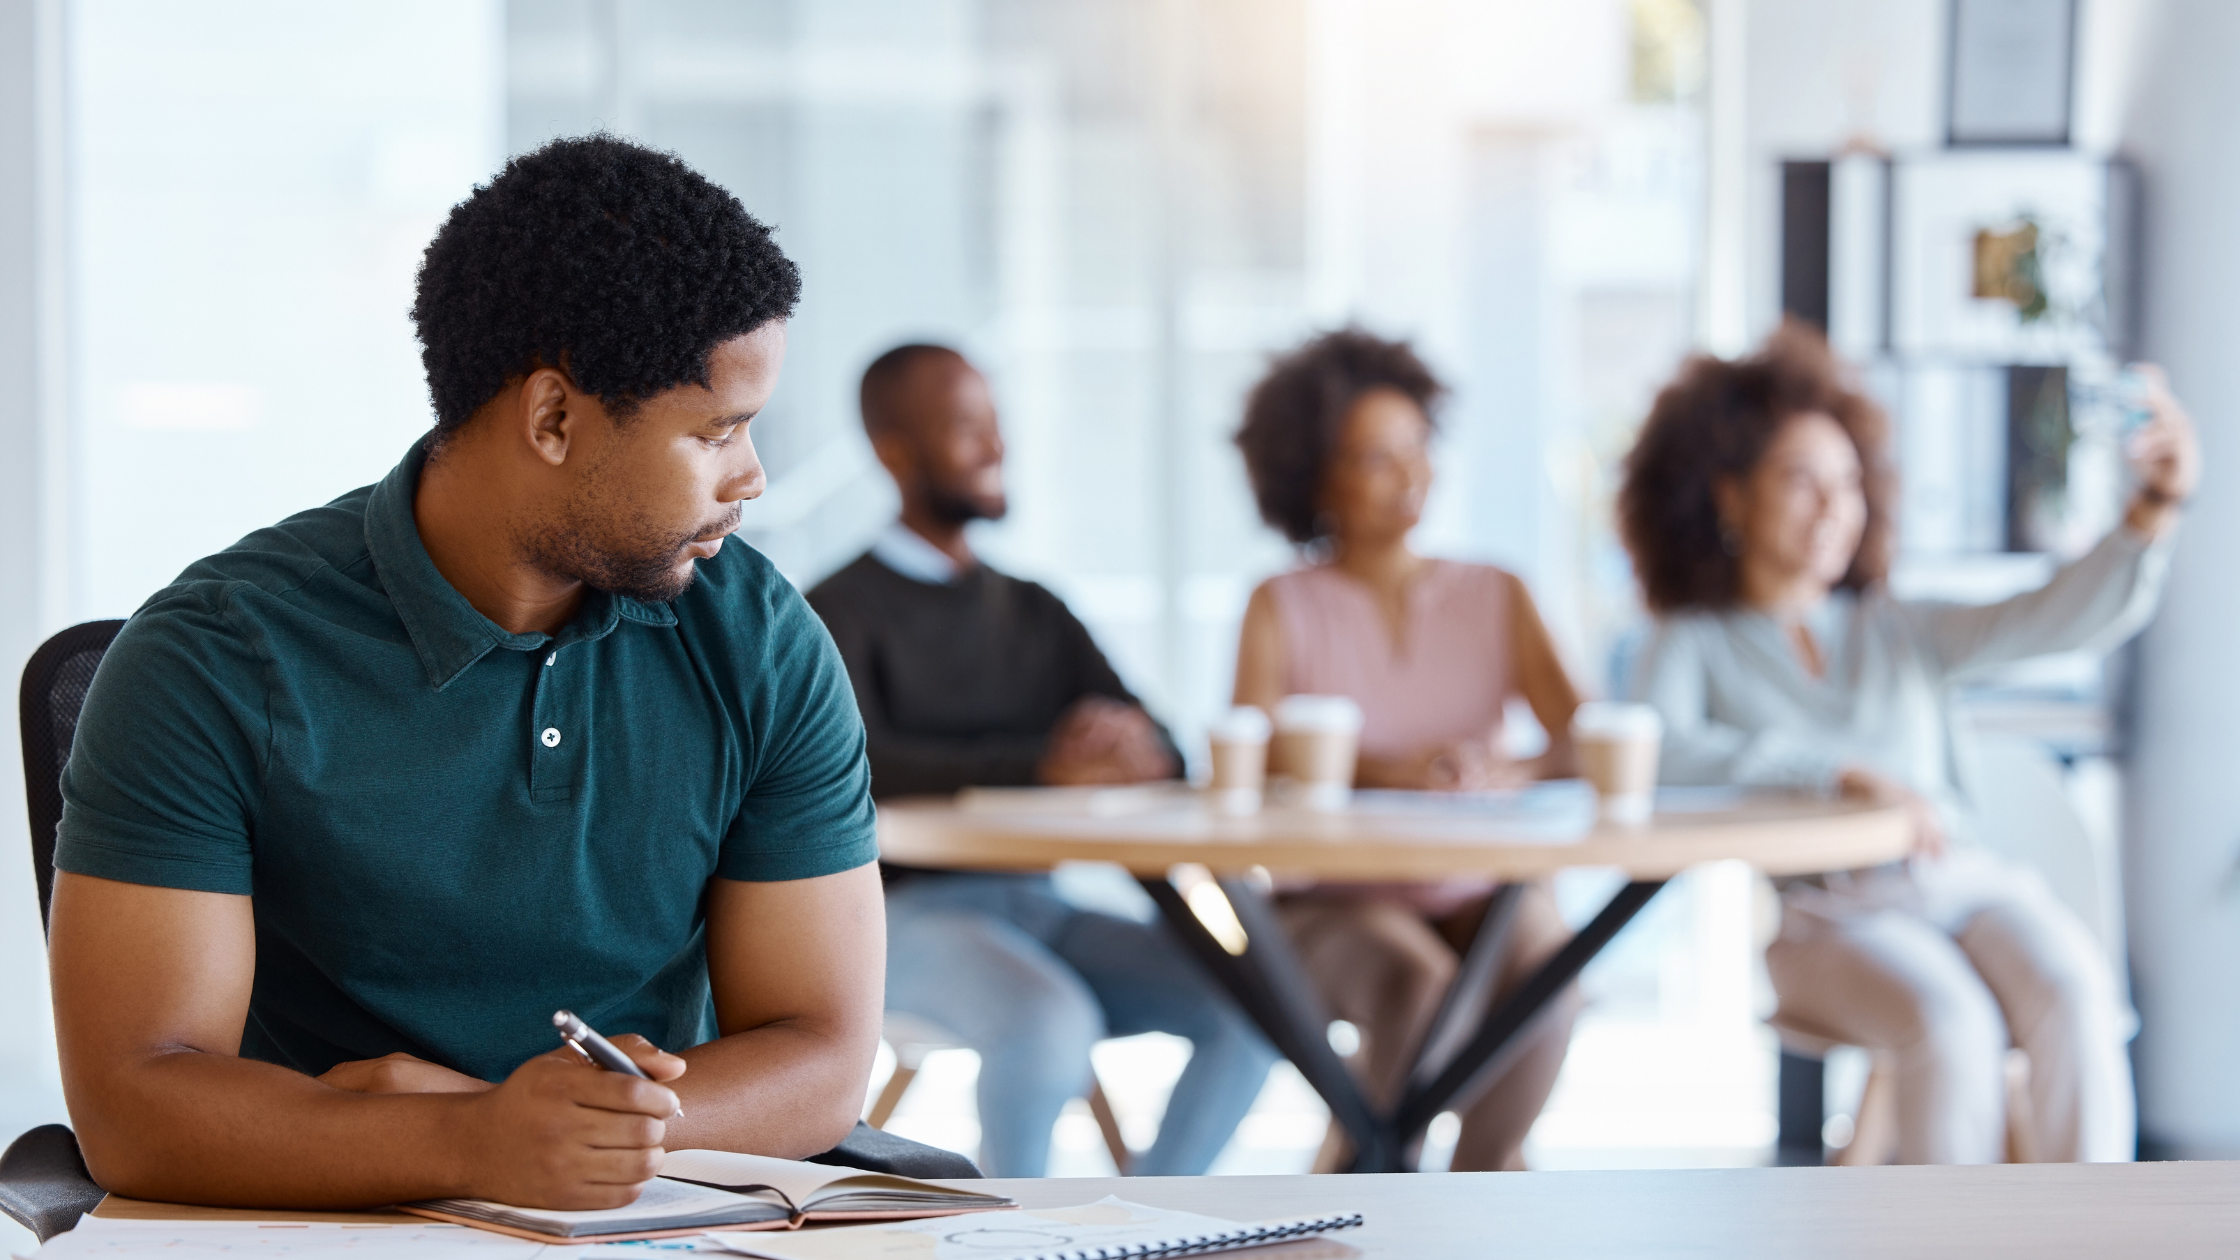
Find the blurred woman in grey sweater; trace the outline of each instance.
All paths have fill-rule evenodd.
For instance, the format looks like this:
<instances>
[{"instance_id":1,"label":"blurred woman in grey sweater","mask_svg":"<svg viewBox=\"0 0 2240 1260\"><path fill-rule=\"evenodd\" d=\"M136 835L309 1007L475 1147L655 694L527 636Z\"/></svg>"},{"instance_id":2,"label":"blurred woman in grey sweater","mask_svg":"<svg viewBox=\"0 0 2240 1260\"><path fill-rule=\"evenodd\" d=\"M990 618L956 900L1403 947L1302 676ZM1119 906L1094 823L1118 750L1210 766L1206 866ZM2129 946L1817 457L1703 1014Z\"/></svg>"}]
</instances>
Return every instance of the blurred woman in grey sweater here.
<instances>
[{"instance_id":1,"label":"blurred woman in grey sweater","mask_svg":"<svg viewBox=\"0 0 2240 1260\"><path fill-rule=\"evenodd\" d=\"M2138 485L2121 525L2041 589L1985 606L1896 599L1885 585L1895 534L1887 422L1814 333L1791 324L1747 360L1694 359L1659 397L1626 464L1620 525L1657 624L1632 689L1665 717L1664 781L1814 789L1904 806L1914 822L1916 855L1905 863L1785 885L1781 928L1766 957L1784 1024L1888 1054L1896 1073L1901 1163L1996 1163L2006 1147L2004 1054L2011 1043L2030 1057L2031 1157L2049 1161L2128 1160L2136 1140L2126 1043L2133 1022L2087 929L2029 872L1970 845L1970 806L1957 776L1948 688L1965 674L2051 652L2111 648L2144 626L2157 601L2180 506L2196 483L2198 456L2189 420L2151 372L2153 418L2130 441Z\"/></svg>"}]
</instances>

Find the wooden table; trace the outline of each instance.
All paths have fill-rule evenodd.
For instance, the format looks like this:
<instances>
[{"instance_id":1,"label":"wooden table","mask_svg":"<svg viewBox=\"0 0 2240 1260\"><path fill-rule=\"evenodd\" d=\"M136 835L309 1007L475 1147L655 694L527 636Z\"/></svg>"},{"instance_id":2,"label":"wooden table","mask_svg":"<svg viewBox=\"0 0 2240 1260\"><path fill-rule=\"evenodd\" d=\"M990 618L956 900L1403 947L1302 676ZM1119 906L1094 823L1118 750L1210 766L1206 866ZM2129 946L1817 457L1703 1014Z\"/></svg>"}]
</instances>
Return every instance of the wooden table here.
<instances>
[{"instance_id":1,"label":"wooden table","mask_svg":"<svg viewBox=\"0 0 2240 1260\"><path fill-rule=\"evenodd\" d=\"M1872 867L1904 856L1911 832L1902 811L1802 795L1691 791L1662 793L1651 822L1630 828L1599 824L1585 788L1570 783L1505 794L1363 793L1342 813L1273 809L1245 817L1221 816L1188 790L1165 788L971 791L956 799L891 801L879 810L882 857L905 865L964 870L1045 871L1065 861L1113 862L1135 874L1178 936L1324 1099L1352 1139L1356 1172L1401 1171L1431 1120L1502 1070L1546 1007L1675 874L1704 861L1740 859L1773 876ZM1269 893L1278 880L1409 882L1473 877L1501 881L1416 1058L1404 1096L1391 1108L1373 1107L1327 1039L1328 1016L1277 918ZM1630 882L1531 978L1496 1006L1491 994L1523 881L1585 866L1621 870ZM1208 878L1223 896L1206 898Z\"/></svg>"},{"instance_id":2,"label":"wooden table","mask_svg":"<svg viewBox=\"0 0 2240 1260\"><path fill-rule=\"evenodd\" d=\"M1372 1260L1483 1260L1488 1257L1716 1257L1720 1260L1954 1257L2012 1257L2039 1260L2138 1256L2169 1260L2231 1256L2240 1245L2240 1163L2164 1163L2131 1165L2020 1165L1967 1168L1888 1167L1624 1172L1431 1174L1407 1176L1029 1179L955 1183L1010 1195L1029 1208L1084 1204L1112 1193L1136 1202L1244 1221L1347 1208L1365 1213L1365 1226L1337 1235ZM136 1219L403 1220L368 1214L244 1213L137 1203L112 1197L95 1214Z\"/></svg>"}]
</instances>

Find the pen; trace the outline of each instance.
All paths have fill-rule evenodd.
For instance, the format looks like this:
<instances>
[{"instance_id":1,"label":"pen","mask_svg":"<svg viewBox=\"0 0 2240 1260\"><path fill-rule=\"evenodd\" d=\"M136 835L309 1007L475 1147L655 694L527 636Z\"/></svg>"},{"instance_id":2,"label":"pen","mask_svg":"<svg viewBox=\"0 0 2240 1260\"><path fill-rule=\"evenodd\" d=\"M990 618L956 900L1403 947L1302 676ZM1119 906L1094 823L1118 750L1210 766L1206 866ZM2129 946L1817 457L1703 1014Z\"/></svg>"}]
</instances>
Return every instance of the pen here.
<instances>
[{"instance_id":1,"label":"pen","mask_svg":"<svg viewBox=\"0 0 2240 1260\"><path fill-rule=\"evenodd\" d=\"M652 1080L636 1063L570 1011L564 1009L555 1012L551 1020L562 1041L599 1068L648 1080ZM672 1118L682 1118L681 1104Z\"/></svg>"}]
</instances>

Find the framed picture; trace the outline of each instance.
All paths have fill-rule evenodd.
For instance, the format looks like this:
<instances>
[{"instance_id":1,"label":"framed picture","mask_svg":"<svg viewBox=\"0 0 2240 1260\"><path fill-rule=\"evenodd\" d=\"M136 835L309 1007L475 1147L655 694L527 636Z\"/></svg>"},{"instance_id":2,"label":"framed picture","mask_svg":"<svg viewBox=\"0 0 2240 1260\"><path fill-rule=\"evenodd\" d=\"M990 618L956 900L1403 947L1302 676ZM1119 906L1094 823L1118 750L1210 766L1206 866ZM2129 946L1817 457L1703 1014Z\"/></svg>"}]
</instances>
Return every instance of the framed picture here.
<instances>
[{"instance_id":1,"label":"framed picture","mask_svg":"<svg viewBox=\"0 0 2240 1260\"><path fill-rule=\"evenodd\" d=\"M1951 0L1947 97L1947 144L1954 146L2069 145L2078 0Z\"/></svg>"},{"instance_id":2,"label":"framed picture","mask_svg":"<svg viewBox=\"0 0 2240 1260\"><path fill-rule=\"evenodd\" d=\"M1891 244L1892 344L1901 354L2000 364L2056 364L2121 354L2128 344L2129 167L2069 151L1947 152L1896 163Z\"/></svg>"}]
</instances>

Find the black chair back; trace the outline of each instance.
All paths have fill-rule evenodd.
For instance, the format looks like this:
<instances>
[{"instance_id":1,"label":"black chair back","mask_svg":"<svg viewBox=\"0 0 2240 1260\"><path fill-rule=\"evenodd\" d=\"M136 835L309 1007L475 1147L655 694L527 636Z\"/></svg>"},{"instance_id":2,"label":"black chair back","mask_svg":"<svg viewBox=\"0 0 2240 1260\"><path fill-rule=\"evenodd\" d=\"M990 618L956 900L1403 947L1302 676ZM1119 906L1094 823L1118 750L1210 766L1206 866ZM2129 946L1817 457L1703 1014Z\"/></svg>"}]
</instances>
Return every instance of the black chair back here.
<instances>
[{"instance_id":1,"label":"black chair back","mask_svg":"<svg viewBox=\"0 0 2240 1260\"><path fill-rule=\"evenodd\" d=\"M80 623L53 636L36 651L24 670L19 695L19 716L34 869L42 923L46 922L53 881L53 858L63 807L60 779L71 748L81 709L100 660L125 623L120 619Z\"/></svg>"}]
</instances>

